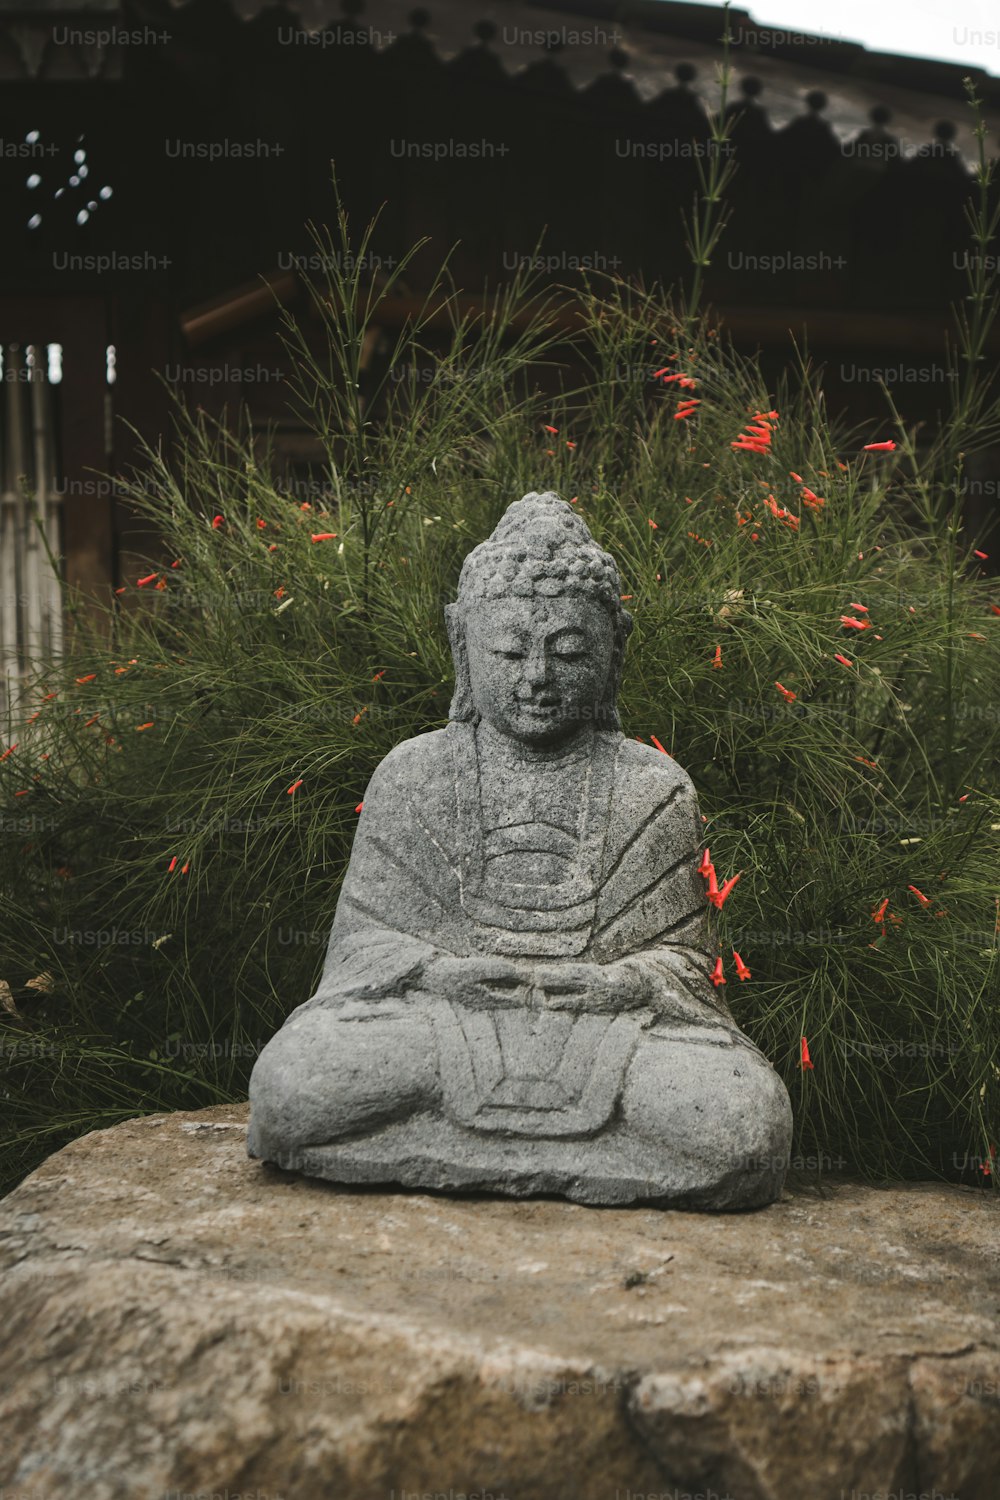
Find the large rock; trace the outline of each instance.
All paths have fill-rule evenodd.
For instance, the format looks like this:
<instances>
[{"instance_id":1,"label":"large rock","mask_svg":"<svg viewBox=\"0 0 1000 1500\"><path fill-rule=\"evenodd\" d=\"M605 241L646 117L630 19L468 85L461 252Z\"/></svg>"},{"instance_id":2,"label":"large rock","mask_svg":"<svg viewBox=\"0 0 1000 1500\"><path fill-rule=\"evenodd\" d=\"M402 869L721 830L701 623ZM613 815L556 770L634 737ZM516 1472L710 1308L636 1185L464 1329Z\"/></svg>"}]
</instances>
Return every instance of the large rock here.
<instances>
[{"instance_id":1,"label":"large rock","mask_svg":"<svg viewBox=\"0 0 1000 1500\"><path fill-rule=\"evenodd\" d=\"M173 1500L222 1495L227 1500L413 1500L414 1492L530 1500L625 1500L682 1495L750 1500L861 1500L873 1494L993 1500L1000 1468L1000 1343L997 1318L1000 1211L988 1192L926 1184L882 1190L852 1184L792 1196L756 1213L719 1216L640 1209L592 1209L564 1201L475 1198L339 1188L247 1160L244 1108L140 1119L83 1138L53 1157L0 1206L0 1492L5 1500Z\"/></svg>"}]
</instances>

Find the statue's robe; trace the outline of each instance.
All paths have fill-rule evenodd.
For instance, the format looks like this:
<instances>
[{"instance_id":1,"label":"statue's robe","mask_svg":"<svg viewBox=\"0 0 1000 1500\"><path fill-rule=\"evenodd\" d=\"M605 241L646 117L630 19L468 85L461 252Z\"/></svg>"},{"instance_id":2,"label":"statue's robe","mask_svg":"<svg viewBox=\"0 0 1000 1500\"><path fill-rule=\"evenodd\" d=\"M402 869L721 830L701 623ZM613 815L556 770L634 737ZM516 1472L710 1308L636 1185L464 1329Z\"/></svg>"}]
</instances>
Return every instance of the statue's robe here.
<instances>
[{"instance_id":1,"label":"statue's robe","mask_svg":"<svg viewBox=\"0 0 1000 1500\"><path fill-rule=\"evenodd\" d=\"M704 834L691 779L669 756L612 731L594 730L582 788L577 836L542 820L488 830L482 817L479 735L474 725L452 722L447 728L402 742L380 763L368 787L317 993L293 1014L327 1006L346 1020L386 1020L421 1005L436 1031L445 1101L452 1118L474 1129L550 1135L598 1130L613 1111L626 1069L643 1035L750 1047L709 976L712 965L704 881L696 869ZM622 960L643 978L644 1004L615 1013L517 1009L463 1005L434 994L428 968L441 954L533 961L550 969L559 962L610 965ZM539 854L561 877L546 882L517 880L519 860Z\"/></svg>"}]
</instances>

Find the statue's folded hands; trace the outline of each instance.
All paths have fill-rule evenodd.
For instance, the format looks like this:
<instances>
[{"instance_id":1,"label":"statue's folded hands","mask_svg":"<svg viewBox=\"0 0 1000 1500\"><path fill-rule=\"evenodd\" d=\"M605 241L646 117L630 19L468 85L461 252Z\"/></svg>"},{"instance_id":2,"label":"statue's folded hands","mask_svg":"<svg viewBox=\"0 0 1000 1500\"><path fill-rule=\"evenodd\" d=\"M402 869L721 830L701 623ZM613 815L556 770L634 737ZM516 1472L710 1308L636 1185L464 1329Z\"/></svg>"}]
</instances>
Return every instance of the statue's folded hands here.
<instances>
[{"instance_id":1,"label":"statue's folded hands","mask_svg":"<svg viewBox=\"0 0 1000 1500\"><path fill-rule=\"evenodd\" d=\"M439 995L466 1008L482 1010L531 1008L592 1013L611 1013L643 1007L649 1003L654 986L648 974L627 959L607 964L567 961L547 964L494 957L439 955L429 962L420 980L420 988L432 997Z\"/></svg>"}]
</instances>

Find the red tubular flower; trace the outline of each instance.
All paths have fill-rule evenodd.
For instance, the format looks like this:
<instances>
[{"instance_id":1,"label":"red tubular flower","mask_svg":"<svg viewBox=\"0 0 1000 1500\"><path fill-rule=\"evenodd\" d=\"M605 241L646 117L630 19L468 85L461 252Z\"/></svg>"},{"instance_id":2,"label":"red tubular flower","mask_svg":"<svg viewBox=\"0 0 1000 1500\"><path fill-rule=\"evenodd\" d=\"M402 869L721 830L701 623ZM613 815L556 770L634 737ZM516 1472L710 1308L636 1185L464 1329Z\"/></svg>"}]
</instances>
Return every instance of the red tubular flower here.
<instances>
[{"instance_id":1,"label":"red tubular flower","mask_svg":"<svg viewBox=\"0 0 1000 1500\"><path fill-rule=\"evenodd\" d=\"M286 789L288 795L293 795L303 783L303 778L300 778L294 782Z\"/></svg>"},{"instance_id":2,"label":"red tubular flower","mask_svg":"<svg viewBox=\"0 0 1000 1500\"><path fill-rule=\"evenodd\" d=\"M867 452L890 452L895 451L896 445L894 441L886 441L864 445L862 451Z\"/></svg>"},{"instance_id":3,"label":"red tubular flower","mask_svg":"<svg viewBox=\"0 0 1000 1500\"><path fill-rule=\"evenodd\" d=\"M716 645L712 665L712 669L722 669L723 665L722 656L722 650L721 645Z\"/></svg>"},{"instance_id":4,"label":"red tubular flower","mask_svg":"<svg viewBox=\"0 0 1000 1500\"><path fill-rule=\"evenodd\" d=\"M158 574L154 572L144 577L137 579L137 587L143 587L156 579Z\"/></svg>"},{"instance_id":5,"label":"red tubular flower","mask_svg":"<svg viewBox=\"0 0 1000 1500\"><path fill-rule=\"evenodd\" d=\"M775 687L787 702L793 702L797 698L797 694L783 686L779 681L775 681Z\"/></svg>"},{"instance_id":6,"label":"red tubular flower","mask_svg":"<svg viewBox=\"0 0 1000 1500\"><path fill-rule=\"evenodd\" d=\"M154 721L149 721L135 727L136 732L141 732L155 726L154 725Z\"/></svg>"},{"instance_id":7,"label":"red tubular flower","mask_svg":"<svg viewBox=\"0 0 1000 1500\"><path fill-rule=\"evenodd\" d=\"M988 560L989 554L984 551L975 549L973 553L974 556L982 560Z\"/></svg>"},{"instance_id":8,"label":"red tubular flower","mask_svg":"<svg viewBox=\"0 0 1000 1500\"><path fill-rule=\"evenodd\" d=\"M650 740L657 750L666 755L668 754L662 744L655 735L650 734Z\"/></svg>"},{"instance_id":9,"label":"red tubular flower","mask_svg":"<svg viewBox=\"0 0 1000 1500\"><path fill-rule=\"evenodd\" d=\"M0 756L0 761L6 760L18 747L18 743L14 743L7 748Z\"/></svg>"},{"instance_id":10,"label":"red tubular flower","mask_svg":"<svg viewBox=\"0 0 1000 1500\"><path fill-rule=\"evenodd\" d=\"M737 975L741 982L752 978L751 972L743 960L737 950L733 949L733 956L736 966Z\"/></svg>"},{"instance_id":11,"label":"red tubular flower","mask_svg":"<svg viewBox=\"0 0 1000 1500\"><path fill-rule=\"evenodd\" d=\"M95 680L96 676L96 673L92 673L79 677L76 680L77 684L83 684Z\"/></svg>"},{"instance_id":12,"label":"red tubular flower","mask_svg":"<svg viewBox=\"0 0 1000 1500\"><path fill-rule=\"evenodd\" d=\"M559 430L557 427L546 424L543 424L543 430L553 435L557 435Z\"/></svg>"},{"instance_id":13,"label":"red tubular flower","mask_svg":"<svg viewBox=\"0 0 1000 1500\"><path fill-rule=\"evenodd\" d=\"M835 653L833 658L843 665L849 667L853 667L854 663L844 655L840 653Z\"/></svg>"},{"instance_id":14,"label":"red tubular flower","mask_svg":"<svg viewBox=\"0 0 1000 1500\"><path fill-rule=\"evenodd\" d=\"M803 482L802 476L794 471L789 471L791 477L796 483L800 484L804 483Z\"/></svg>"},{"instance_id":15,"label":"red tubular flower","mask_svg":"<svg viewBox=\"0 0 1000 1500\"><path fill-rule=\"evenodd\" d=\"M211 525L213 529L220 529L225 523L224 515L218 514L213 517Z\"/></svg>"},{"instance_id":16,"label":"red tubular flower","mask_svg":"<svg viewBox=\"0 0 1000 1500\"><path fill-rule=\"evenodd\" d=\"M717 882L717 874L714 865L710 863L708 867L707 874L708 885L706 889L706 896L708 900L714 904L715 898L718 896L719 890Z\"/></svg>"},{"instance_id":17,"label":"red tubular flower","mask_svg":"<svg viewBox=\"0 0 1000 1500\"><path fill-rule=\"evenodd\" d=\"M840 622L843 627L862 631L871 628L871 622L867 620L860 620L854 617L843 614L840 618Z\"/></svg>"},{"instance_id":18,"label":"red tubular flower","mask_svg":"<svg viewBox=\"0 0 1000 1500\"><path fill-rule=\"evenodd\" d=\"M180 874L185 874L189 871L190 866L189 862L185 862L181 867Z\"/></svg>"},{"instance_id":19,"label":"red tubular flower","mask_svg":"<svg viewBox=\"0 0 1000 1500\"><path fill-rule=\"evenodd\" d=\"M860 603L852 601L848 603L848 608L852 609L862 614L868 614L869 612L867 607Z\"/></svg>"},{"instance_id":20,"label":"red tubular flower","mask_svg":"<svg viewBox=\"0 0 1000 1500\"><path fill-rule=\"evenodd\" d=\"M703 852L698 868L698 873L704 878L708 878L710 870L713 869L710 857L710 851L707 846Z\"/></svg>"},{"instance_id":21,"label":"red tubular flower","mask_svg":"<svg viewBox=\"0 0 1000 1500\"><path fill-rule=\"evenodd\" d=\"M355 810L357 814L361 813L363 809L363 801L357 804Z\"/></svg>"},{"instance_id":22,"label":"red tubular flower","mask_svg":"<svg viewBox=\"0 0 1000 1500\"><path fill-rule=\"evenodd\" d=\"M871 914L873 922L877 925L882 925L884 921L890 898L886 896L877 907L872 910Z\"/></svg>"},{"instance_id":23,"label":"red tubular flower","mask_svg":"<svg viewBox=\"0 0 1000 1500\"><path fill-rule=\"evenodd\" d=\"M810 1057L808 1042L806 1036L800 1037L800 1066L802 1070L814 1070L814 1065Z\"/></svg>"},{"instance_id":24,"label":"red tubular flower","mask_svg":"<svg viewBox=\"0 0 1000 1500\"><path fill-rule=\"evenodd\" d=\"M708 899L715 908L720 910L731 891L741 877L741 872L725 882L721 889L711 890L711 881L708 893Z\"/></svg>"},{"instance_id":25,"label":"red tubular flower","mask_svg":"<svg viewBox=\"0 0 1000 1500\"><path fill-rule=\"evenodd\" d=\"M915 895L922 906L926 908L931 904L930 899L923 894L919 889L912 885L908 885L908 889Z\"/></svg>"},{"instance_id":26,"label":"red tubular flower","mask_svg":"<svg viewBox=\"0 0 1000 1500\"><path fill-rule=\"evenodd\" d=\"M716 960L710 977L714 986L718 987L727 983L723 970L723 961L720 955Z\"/></svg>"},{"instance_id":27,"label":"red tubular flower","mask_svg":"<svg viewBox=\"0 0 1000 1500\"><path fill-rule=\"evenodd\" d=\"M319 542L336 538L338 534L330 532L325 533L311 534L311 542L315 544Z\"/></svg>"},{"instance_id":28,"label":"red tubular flower","mask_svg":"<svg viewBox=\"0 0 1000 1500\"><path fill-rule=\"evenodd\" d=\"M174 856L170 861L168 868L168 873L172 873L176 866L178 861L178 857Z\"/></svg>"}]
</instances>

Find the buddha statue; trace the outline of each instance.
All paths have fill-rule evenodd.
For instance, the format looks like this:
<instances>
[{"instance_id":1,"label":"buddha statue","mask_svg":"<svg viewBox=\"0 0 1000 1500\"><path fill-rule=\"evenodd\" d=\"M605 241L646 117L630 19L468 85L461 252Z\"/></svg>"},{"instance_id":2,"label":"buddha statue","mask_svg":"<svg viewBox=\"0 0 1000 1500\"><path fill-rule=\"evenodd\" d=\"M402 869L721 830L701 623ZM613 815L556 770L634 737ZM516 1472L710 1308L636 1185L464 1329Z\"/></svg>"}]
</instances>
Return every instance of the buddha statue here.
<instances>
[{"instance_id":1,"label":"buddha statue","mask_svg":"<svg viewBox=\"0 0 1000 1500\"><path fill-rule=\"evenodd\" d=\"M757 1207L779 1196L788 1160L792 1115L785 1087L760 1050L740 1031L711 975L713 959L704 882L698 872L703 830L691 779L668 754L622 735L616 705L631 617L622 605L619 572L572 507L552 494L530 494L510 506L492 535L468 554L446 618L456 669L449 725L398 744L378 765L367 789L318 987L261 1051L250 1078L250 1156L336 1182L557 1194L590 1204L646 1203L711 1210Z\"/></svg>"}]
</instances>

